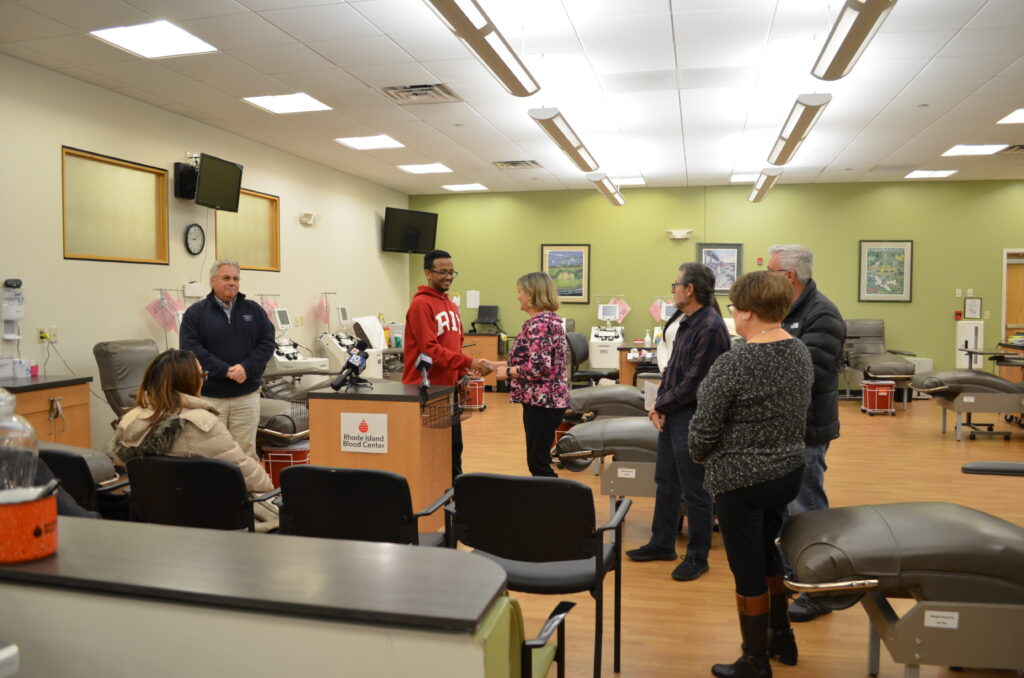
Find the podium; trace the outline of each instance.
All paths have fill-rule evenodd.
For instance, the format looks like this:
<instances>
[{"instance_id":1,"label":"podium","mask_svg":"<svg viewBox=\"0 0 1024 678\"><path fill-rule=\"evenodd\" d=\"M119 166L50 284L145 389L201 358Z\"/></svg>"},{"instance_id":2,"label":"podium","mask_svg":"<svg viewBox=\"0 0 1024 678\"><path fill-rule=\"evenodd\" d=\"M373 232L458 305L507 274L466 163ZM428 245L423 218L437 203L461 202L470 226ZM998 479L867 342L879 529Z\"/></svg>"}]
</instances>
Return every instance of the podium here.
<instances>
[{"instance_id":1,"label":"podium","mask_svg":"<svg viewBox=\"0 0 1024 678\"><path fill-rule=\"evenodd\" d=\"M400 474L408 480L415 512L424 509L451 486L451 454L450 403L455 391L453 386L432 386L425 406L421 407L418 387L393 381L371 380L373 388L354 388L337 392L330 389L313 390L309 395L310 461L313 465L383 470ZM435 531L443 528L443 513L439 511L420 520L420 531Z\"/></svg>"}]
</instances>

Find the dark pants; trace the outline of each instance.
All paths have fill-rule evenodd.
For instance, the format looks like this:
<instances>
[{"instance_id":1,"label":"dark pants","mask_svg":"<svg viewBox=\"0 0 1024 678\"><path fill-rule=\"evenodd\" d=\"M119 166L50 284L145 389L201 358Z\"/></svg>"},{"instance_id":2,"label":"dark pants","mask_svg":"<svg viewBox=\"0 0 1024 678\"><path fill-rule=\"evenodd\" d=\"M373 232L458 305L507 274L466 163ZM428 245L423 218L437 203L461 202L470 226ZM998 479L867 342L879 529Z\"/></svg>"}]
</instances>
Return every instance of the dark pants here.
<instances>
[{"instance_id":1,"label":"dark pants","mask_svg":"<svg viewBox=\"0 0 1024 678\"><path fill-rule=\"evenodd\" d=\"M766 577L782 574L782 561L775 540L778 536L784 519L787 504L795 498L800 489L804 470L802 466L781 478L716 495L715 499L720 528L730 568L735 578L736 593L742 596L756 596L767 592Z\"/></svg>"},{"instance_id":2,"label":"dark pants","mask_svg":"<svg viewBox=\"0 0 1024 678\"><path fill-rule=\"evenodd\" d=\"M553 442L555 431L562 420L565 408L558 408L552 409L523 404L523 423L525 431L528 467L533 476L540 476L557 477L550 465L550 452Z\"/></svg>"},{"instance_id":3,"label":"dark pants","mask_svg":"<svg viewBox=\"0 0 1024 678\"><path fill-rule=\"evenodd\" d=\"M462 464L463 442L461 420L457 415L453 420L452 429L452 481L454 484L454 479L462 474Z\"/></svg>"},{"instance_id":4,"label":"dark pants","mask_svg":"<svg viewBox=\"0 0 1024 678\"><path fill-rule=\"evenodd\" d=\"M681 503L685 503L688 526L688 541L686 556L706 561L710 550L712 530L712 499L704 488L704 466L690 460L688 445L689 424L696 410L696 405L689 405L667 416L663 432L659 432L655 474L656 494L651 543L657 548L674 549Z\"/></svg>"}]
</instances>

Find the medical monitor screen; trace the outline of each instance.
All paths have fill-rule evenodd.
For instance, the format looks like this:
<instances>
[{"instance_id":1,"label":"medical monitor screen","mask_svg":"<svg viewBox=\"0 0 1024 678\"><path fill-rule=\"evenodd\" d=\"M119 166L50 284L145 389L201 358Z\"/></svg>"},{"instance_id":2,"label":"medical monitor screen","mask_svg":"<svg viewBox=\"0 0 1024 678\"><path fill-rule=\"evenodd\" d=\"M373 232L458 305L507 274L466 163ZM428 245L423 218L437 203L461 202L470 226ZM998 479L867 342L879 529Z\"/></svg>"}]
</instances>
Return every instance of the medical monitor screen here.
<instances>
[{"instance_id":1,"label":"medical monitor screen","mask_svg":"<svg viewBox=\"0 0 1024 678\"><path fill-rule=\"evenodd\" d=\"M418 211L387 207L384 217L382 247L382 251L413 253L427 253L435 249L437 218L436 213Z\"/></svg>"},{"instance_id":2,"label":"medical monitor screen","mask_svg":"<svg viewBox=\"0 0 1024 678\"><path fill-rule=\"evenodd\" d=\"M598 304L598 319L602 321L618 321L619 313L619 307L615 304Z\"/></svg>"},{"instance_id":3,"label":"medical monitor screen","mask_svg":"<svg viewBox=\"0 0 1024 678\"><path fill-rule=\"evenodd\" d=\"M274 311L275 320L279 330L284 331L290 329L291 327L290 319L287 310L283 308L276 308Z\"/></svg>"},{"instance_id":4,"label":"medical monitor screen","mask_svg":"<svg viewBox=\"0 0 1024 678\"><path fill-rule=\"evenodd\" d=\"M243 169L241 165L205 154L201 154L199 170L196 186L195 203L201 205L224 211L238 212L242 173Z\"/></svg>"}]
</instances>

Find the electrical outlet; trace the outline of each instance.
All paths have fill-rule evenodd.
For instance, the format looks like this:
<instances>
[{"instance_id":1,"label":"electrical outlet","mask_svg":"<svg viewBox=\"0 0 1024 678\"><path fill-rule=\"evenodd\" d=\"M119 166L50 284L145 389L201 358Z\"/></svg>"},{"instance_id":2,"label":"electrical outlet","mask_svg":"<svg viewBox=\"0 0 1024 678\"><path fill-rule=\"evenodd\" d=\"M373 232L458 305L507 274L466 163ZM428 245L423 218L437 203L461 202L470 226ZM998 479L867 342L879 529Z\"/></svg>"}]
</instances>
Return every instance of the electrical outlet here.
<instances>
[{"instance_id":1,"label":"electrical outlet","mask_svg":"<svg viewBox=\"0 0 1024 678\"><path fill-rule=\"evenodd\" d=\"M303 315L300 315L296 316L295 321L297 326L303 326L304 324L304 317Z\"/></svg>"},{"instance_id":2,"label":"electrical outlet","mask_svg":"<svg viewBox=\"0 0 1024 678\"><path fill-rule=\"evenodd\" d=\"M983 313L983 319L985 320L989 320L991 316L990 315L990 311L986 309Z\"/></svg>"},{"instance_id":3,"label":"electrical outlet","mask_svg":"<svg viewBox=\"0 0 1024 678\"><path fill-rule=\"evenodd\" d=\"M37 343L45 343L49 338L49 333L47 329L48 328L40 327L37 330Z\"/></svg>"},{"instance_id":4,"label":"electrical outlet","mask_svg":"<svg viewBox=\"0 0 1024 678\"><path fill-rule=\"evenodd\" d=\"M58 338L57 332L58 328L55 326L53 326L48 328L49 341L52 343L56 343Z\"/></svg>"},{"instance_id":5,"label":"electrical outlet","mask_svg":"<svg viewBox=\"0 0 1024 678\"><path fill-rule=\"evenodd\" d=\"M963 296L962 292L962 288L956 288L955 293L956 298L960 298Z\"/></svg>"}]
</instances>

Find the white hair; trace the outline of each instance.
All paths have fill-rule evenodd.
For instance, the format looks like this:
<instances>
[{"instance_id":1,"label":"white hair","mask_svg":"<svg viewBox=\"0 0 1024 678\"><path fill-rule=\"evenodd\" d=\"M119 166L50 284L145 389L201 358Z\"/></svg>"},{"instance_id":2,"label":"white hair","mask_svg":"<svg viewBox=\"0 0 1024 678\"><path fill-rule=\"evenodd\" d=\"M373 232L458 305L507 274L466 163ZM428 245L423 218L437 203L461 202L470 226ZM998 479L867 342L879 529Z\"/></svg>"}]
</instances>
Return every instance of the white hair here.
<instances>
[{"instance_id":1,"label":"white hair","mask_svg":"<svg viewBox=\"0 0 1024 678\"><path fill-rule=\"evenodd\" d=\"M805 285L812 278L813 270L813 253L801 244L789 244L787 245L773 245L769 250L770 255L779 254L779 262L784 269L793 271L796 275L799 282Z\"/></svg>"},{"instance_id":2,"label":"white hair","mask_svg":"<svg viewBox=\"0 0 1024 678\"><path fill-rule=\"evenodd\" d=\"M222 258L215 261L211 267L210 272L210 278L216 277L218 271L221 266L229 266L233 267L240 272L240 266L237 261L229 258Z\"/></svg>"}]
</instances>

